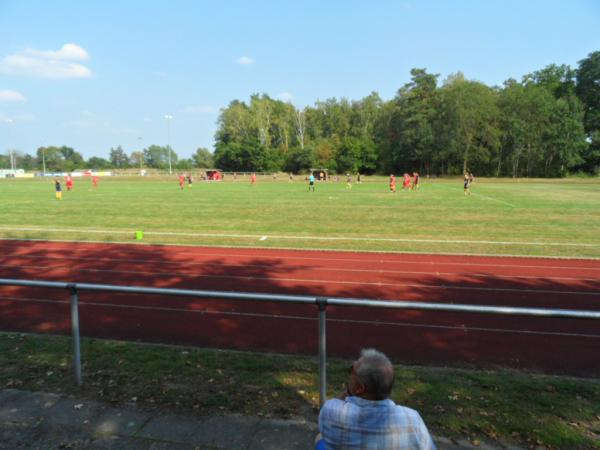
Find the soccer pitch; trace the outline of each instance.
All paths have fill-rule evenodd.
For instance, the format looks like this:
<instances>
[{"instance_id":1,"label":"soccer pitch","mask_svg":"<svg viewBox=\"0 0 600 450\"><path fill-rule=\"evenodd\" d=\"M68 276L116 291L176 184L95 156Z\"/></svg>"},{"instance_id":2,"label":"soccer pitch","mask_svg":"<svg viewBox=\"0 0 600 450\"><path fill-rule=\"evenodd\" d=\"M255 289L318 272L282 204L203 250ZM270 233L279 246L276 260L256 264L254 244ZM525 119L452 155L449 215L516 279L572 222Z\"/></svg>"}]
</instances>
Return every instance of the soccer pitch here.
<instances>
[{"instance_id":1,"label":"soccer pitch","mask_svg":"<svg viewBox=\"0 0 600 450\"><path fill-rule=\"evenodd\" d=\"M253 186L245 180L218 182L198 182L181 190L175 176L150 178L101 178L98 188L92 188L89 178L75 179L74 191L64 192L62 201L55 200L52 179L0 179L0 238L134 242L134 231L143 231L145 237L140 243L380 251L581 257L600 257L600 180L508 180L476 179L470 196L464 196L461 179L422 179L420 190L390 193L386 177L373 177L348 189L344 181L317 183L315 192L309 192L307 183L297 177L293 183L261 179Z\"/></svg>"}]
</instances>

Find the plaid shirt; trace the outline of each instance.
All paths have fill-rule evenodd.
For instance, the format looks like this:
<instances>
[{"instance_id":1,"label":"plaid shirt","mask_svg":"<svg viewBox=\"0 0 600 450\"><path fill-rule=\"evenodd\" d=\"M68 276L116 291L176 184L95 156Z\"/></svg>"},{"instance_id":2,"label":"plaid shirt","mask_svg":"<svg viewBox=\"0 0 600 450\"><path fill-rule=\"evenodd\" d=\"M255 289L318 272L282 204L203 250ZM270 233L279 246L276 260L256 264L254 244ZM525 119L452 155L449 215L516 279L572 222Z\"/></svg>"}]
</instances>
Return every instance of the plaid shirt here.
<instances>
[{"instance_id":1,"label":"plaid shirt","mask_svg":"<svg viewBox=\"0 0 600 450\"><path fill-rule=\"evenodd\" d=\"M354 396L349 396L345 400L331 399L326 402L320 412L319 419L319 428L327 449L406 449L435 450L435 446L429 433L423 421L417 411L395 404L392 400L372 401Z\"/></svg>"}]
</instances>

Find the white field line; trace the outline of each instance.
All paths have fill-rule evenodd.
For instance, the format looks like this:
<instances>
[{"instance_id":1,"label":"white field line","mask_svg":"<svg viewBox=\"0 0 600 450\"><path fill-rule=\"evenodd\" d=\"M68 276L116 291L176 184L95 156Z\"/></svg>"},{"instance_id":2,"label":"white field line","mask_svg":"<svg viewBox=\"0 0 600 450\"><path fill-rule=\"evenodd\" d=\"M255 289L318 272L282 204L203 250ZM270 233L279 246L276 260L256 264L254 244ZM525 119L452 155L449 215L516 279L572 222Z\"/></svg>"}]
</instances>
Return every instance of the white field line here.
<instances>
[{"instance_id":1,"label":"white field line","mask_svg":"<svg viewBox=\"0 0 600 450\"><path fill-rule=\"evenodd\" d=\"M516 205L514 205L508 202L481 194L474 192L471 193L471 194L485 199L488 200L495 201L506 205L512 207L516 207Z\"/></svg>"},{"instance_id":2,"label":"white field line","mask_svg":"<svg viewBox=\"0 0 600 450\"><path fill-rule=\"evenodd\" d=\"M229 245L225 246L212 245L208 248L224 250L223 252L215 253L203 252L200 256L225 258L230 257L252 259L259 257L263 259L319 261L352 261L352 258L341 258L323 257L322 255L329 252L334 253L360 254L360 262L393 264L397 263L408 264L429 264L433 266L457 266L480 267L554 269L561 270L587 270L600 271L600 267L578 266L559 266L515 264L502 264L471 262L466 263L451 261L412 261L408 259L370 259L365 255L382 254L400 254L414 256L468 257L506 259L510 258L534 260L585 261L600 261L600 258L586 257L577 257L506 254L452 253L442 253L395 251L350 250L330 248L315 248L262 247ZM47 243L53 243L117 245L139 246L141 244L128 241L100 241L88 240L84 241L76 240L62 240L49 241L45 239L9 238L0 238L0 240L11 241L25 241ZM169 244L151 243L144 246L165 246L175 248L182 248L185 255L189 258L189 247L200 248L207 248L205 245L181 244ZM232 249L242 249L266 251L270 253L262 255L224 252ZM315 253L315 257L292 256L288 255L280 256L273 253L277 251ZM62 250L66 252L72 251L71 247L64 247L54 246L46 251L57 251ZM152 262L153 260L133 260L124 261L143 262ZM37 256L21 255L11 255L19 258L19 256L37 258ZM98 258L81 258L91 260L98 260Z\"/></svg>"},{"instance_id":3,"label":"white field line","mask_svg":"<svg viewBox=\"0 0 600 450\"><path fill-rule=\"evenodd\" d=\"M245 280L252 280L278 282L293 282L305 284L309 283L321 285L321 286L334 284L341 285L370 286L390 288L389 287L399 288L402 287L407 287L419 289L434 289L451 290L497 292L567 295L596 296L600 295L600 292L590 291L564 291L544 289L529 289L507 288L483 287L459 286L441 284L401 283L379 282L342 281L338 280L318 279L283 277L265 277L245 275L218 275L191 274L187 275L196 279L202 278L232 280L232 279ZM48 271L54 269L66 268L73 272L108 273L136 275L151 276L173 276L173 272L159 272L128 270L94 269L76 268L69 264L56 266L16 265L4 265L0 267L43 270ZM177 273L180 278L186 274Z\"/></svg>"},{"instance_id":4,"label":"white field line","mask_svg":"<svg viewBox=\"0 0 600 450\"><path fill-rule=\"evenodd\" d=\"M600 338L599 334L576 333L511 329L490 328L463 326L454 326L430 324L429 323L419 324L407 322L389 322L345 319L327 318L328 322L362 324L381 326L388 326L450 330L457 330L465 332L474 332L472 331L484 332L514 334L541 335L563 337ZM317 319L313 316L297 316L277 314L253 313L201 310L194 310L183 308L150 306L130 305L80 301L79 306L88 306L109 308L132 309L150 311L176 312L209 315L218 315L252 317L270 319L302 320L315 322ZM57 304L69 304L69 301L61 300L8 297L0 297L0 301L4 300L18 302L44 303Z\"/></svg>"},{"instance_id":5,"label":"white field line","mask_svg":"<svg viewBox=\"0 0 600 450\"><path fill-rule=\"evenodd\" d=\"M599 278L563 277L559 277L547 275L503 275L491 273L453 272L425 271L414 271L379 269L358 269L322 266L312 266L300 267L298 270L304 270L324 272L339 272L399 275L452 276L459 275L471 278L490 278L506 280L518 279L529 280L538 280L542 278L546 280L569 281L600 282ZM146 264L155 267L159 265L181 266L185 269L201 268L209 266L235 268L272 268L272 264L253 264L218 262L189 262L167 261L159 259L122 259L102 257L93 258L79 257L36 255L11 255L11 258L18 258L38 260L49 260L73 262L80 261L107 262L129 264ZM535 266L527 266L497 265L501 267L524 267L531 268ZM540 266L545 269L566 269L561 267ZM315 261L322 261L326 258L303 258ZM586 270L590 269L581 267L572 267L568 269ZM467 265L464 263L443 263L447 265ZM390 261L374 261L370 261L389 265ZM246 255L246 258L256 259L256 255ZM233 255L213 254L221 257ZM212 255L204 253L200 256L210 256ZM600 270L599 266L590 270ZM10 265L0 267L18 267ZM479 264L471 264L468 266L476 266ZM422 264L432 264L427 261ZM360 259L361 263L367 261ZM273 258L278 260L281 258ZM340 260L347 262L348 260Z\"/></svg>"},{"instance_id":6,"label":"white field line","mask_svg":"<svg viewBox=\"0 0 600 450\"><path fill-rule=\"evenodd\" d=\"M344 241L377 242L433 243L458 244L478 244L501 245L554 246L579 247L599 248L600 244L576 243L533 242L521 241L499 241L477 240L458 240L424 239L390 238L364 237L348 237L307 236L287 235L269 235L271 239L292 240ZM143 231L146 236L170 236L193 237L226 238L233 238L254 239L259 240L266 235L260 234L236 234L212 233L168 232ZM28 231L70 233L119 234L128 234L133 236L135 230L101 230L89 229L29 228L21 227L17 228L11 227L0 227L0 231Z\"/></svg>"}]
</instances>

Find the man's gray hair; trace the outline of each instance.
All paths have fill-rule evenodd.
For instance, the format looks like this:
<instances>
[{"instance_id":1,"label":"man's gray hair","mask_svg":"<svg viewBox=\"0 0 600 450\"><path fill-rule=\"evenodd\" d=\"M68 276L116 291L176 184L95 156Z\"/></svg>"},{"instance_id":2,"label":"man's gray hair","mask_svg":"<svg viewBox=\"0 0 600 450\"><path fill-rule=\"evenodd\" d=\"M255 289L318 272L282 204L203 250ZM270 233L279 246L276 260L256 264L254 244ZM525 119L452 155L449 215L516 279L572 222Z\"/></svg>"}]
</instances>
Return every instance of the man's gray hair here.
<instances>
[{"instance_id":1,"label":"man's gray hair","mask_svg":"<svg viewBox=\"0 0 600 450\"><path fill-rule=\"evenodd\" d=\"M372 348L362 350L355 371L359 379L367 388L368 392L378 400L386 399L390 396L394 383L394 371L392 363L386 355Z\"/></svg>"}]
</instances>

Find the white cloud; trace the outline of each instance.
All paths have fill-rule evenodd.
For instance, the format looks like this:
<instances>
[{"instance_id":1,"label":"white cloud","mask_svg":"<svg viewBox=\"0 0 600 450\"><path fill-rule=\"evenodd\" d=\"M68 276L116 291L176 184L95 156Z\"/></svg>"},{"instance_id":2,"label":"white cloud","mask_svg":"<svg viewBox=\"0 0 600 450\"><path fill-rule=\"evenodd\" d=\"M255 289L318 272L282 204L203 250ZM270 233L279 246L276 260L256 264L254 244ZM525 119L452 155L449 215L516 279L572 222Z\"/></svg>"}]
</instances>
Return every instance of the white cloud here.
<instances>
[{"instance_id":1,"label":"white cloud","mask_svg":"<svg viewBox=\"0 0 600 450\"><path fill-rule=\"evenodd\" d=\"M22 102L26 101L26 98L20 93L16 91L10 90L0 90L0 102Z\"/></svg>"},{"instance_id":2,"label":"white cloud","mask_svg":"<svg viewBox=\"0 0 600 450\"><path fill-rule=\"evenodd\" d=\"M255 61L251 58L246 56L242 56L236 60L237 63L243 65L249 65L254 64Z\"/></svg>"},{"instance_id":3,"label":"white cloud","mask_svg":"<svg viewBox=\"0 0 600 450\"><path fill-rule=\"evenodd\" d=\"M294 98L293 94L289 92L283 92L279 94L278 94L277 98L285 102L291 102Z\"/></svg>"},{"instance_id":4,"label":"white cloud","mask_svg":"<svg viewBox=\"0 0 600 450\"><path fill-rule=\"evenodd\" d=\"M27 55L44 59L59 60L89 60L89 53L83 48L75 44L64 44L59 51L46 51L28 48L23 53Z\"/></svg>"},{"instance_id":5,"label":"white cloud","mask_svg":"<svg viewBox=\"0 0 600 450\"><path fill-rule=\"evenodd\" d=\"M22 52L7 56L0 60L0 72L8 75L27 76L56 79L79 78L88 78L92 76L90 69L83 65L72 61L75 60L90 59L86 50L74 44L65 44L59 51L44 51L29 48Z\"/></svg>"},{"instance_id":6,"label":"white cloud","mask_svg":"<svg viewBox=\"0 0 600 450\"><path fill-rule=\"evenodd\" d=\"M215 110L212 106L208 105L200 105L198 106L189 106L183 109L183 112L188 113L203 113L201 114L213 113Z\"/></svg>"}]
</instances>

